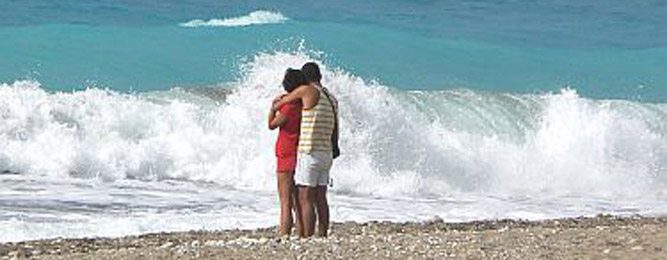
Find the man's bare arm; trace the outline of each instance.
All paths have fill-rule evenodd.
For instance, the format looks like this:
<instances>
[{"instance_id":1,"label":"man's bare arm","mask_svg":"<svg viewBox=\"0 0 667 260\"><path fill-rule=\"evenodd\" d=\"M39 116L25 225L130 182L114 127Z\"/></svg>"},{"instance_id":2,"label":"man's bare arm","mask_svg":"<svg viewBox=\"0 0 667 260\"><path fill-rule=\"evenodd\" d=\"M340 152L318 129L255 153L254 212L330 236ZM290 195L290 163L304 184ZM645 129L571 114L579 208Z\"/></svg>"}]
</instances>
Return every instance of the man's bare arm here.
<instances>
[{"instance_id":1,"label":"man's bare arm","mask_svg":"<svg viewBox=\"0 0 667 260\"><path fill-rule=\"evenodd\" d=\"M282 98L278 101L273 103L272 110L278 110L284 105L303 98L306 93L307 87L306 85L303 85L294 90L290 93L286 95L282 96Z\"/></svg>"},{"instance_id":2,"label":"man's bare arm","mask_svg":"<svg viewBox=\"0 0 667 260\"><path fill-rule=\"evenodd\" d=\"M335 103L334 106L334 113L335 117L334 126L334 131L332 135L331 142L332 140L332 154L334 159L338 157L339 157L340 153L339 138L339 121L338 106L338 102L334 97L333 102Z\"/></svg>"}]
</instances>

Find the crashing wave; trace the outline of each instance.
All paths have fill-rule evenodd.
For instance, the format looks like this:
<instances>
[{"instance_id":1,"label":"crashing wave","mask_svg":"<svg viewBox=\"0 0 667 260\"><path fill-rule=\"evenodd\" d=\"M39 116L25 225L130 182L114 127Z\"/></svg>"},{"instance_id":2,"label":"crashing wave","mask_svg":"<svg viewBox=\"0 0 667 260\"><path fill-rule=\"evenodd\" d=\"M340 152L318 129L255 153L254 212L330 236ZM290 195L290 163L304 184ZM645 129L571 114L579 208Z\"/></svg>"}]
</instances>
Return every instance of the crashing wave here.
<instances>
[{"instance_id":1,"label":"crashing wave","mask_svg":"<svg viewBox=\"0 0 667 260\"><path fill-rule=\"evenodd\" d=\"M499 194L583 194L589 196L651 196L664 193L667 180L667 105L618 100L594 100L581 97L573 90L567 89L555 94L526 95L481 92L470 90L430 91L401 91L363 80L344 71L323 66L323 83L337 95L341 103L341 138L343 154L334 165L337 193L368 194L391 197L415 194L439 197L454 192L487 192ZM243 77L230 89L219 92L225 97L206 102L210 95L191 91L173 90L168 94L123 94L95 89L68 93L47 93L33 81L0 85L0 148L0 170L27 175L80 178L157 180L176 179L211 181L241 189L272 190L274 180L267 177L275 168L273 149L276 134L266 129L264 116L273 96L280 93L279 82L286 66L297 67L313 59L306 54L275 53L258 55L243 67Z\"/></svg>"},{"instance_id":2,"label":"crashing wave","mask_svg":"<svg viewBox=\"0 0 667 260\"><path fill-rule=\"evenodd\" d=\"M219 19L211 19L207 21L206 20L198 19L193 20L180 24L180 26L185 27L235 27L255 25L266 24L273 24L284 23L289 19L279 12L274 12L262 10L257 10L259 11L254 11L244 16L231 18Z\"/></svg>"}]
</instances>

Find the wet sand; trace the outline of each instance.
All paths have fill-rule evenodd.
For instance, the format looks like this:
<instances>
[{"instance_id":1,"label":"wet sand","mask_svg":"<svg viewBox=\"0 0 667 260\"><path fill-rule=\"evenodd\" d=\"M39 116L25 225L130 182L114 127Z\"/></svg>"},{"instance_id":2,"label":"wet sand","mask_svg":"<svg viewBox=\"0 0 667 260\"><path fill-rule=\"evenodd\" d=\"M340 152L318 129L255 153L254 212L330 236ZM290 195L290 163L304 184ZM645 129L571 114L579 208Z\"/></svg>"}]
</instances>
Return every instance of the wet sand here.
<instances>
[{"instance_id":1,"label":"wet sand","mask_svg":"<svg viewBox=\"0 0 667 260\"><path fill-rule=\"evenodd\" d=\"M598 216L593 218L578 218L535 221L510 220L480 221L461 223L449 223L438 220L421 223L402 223L380 222L359 223L349 222L333 223L330 238L299 239L294 237L286 239L277 237L275 227L253 230L196 231L149 234L116 238L55 239L0 244L0 259L20 258L53 259L441 259L445 258L458 259L667 259L667 218L627 217Z\"/></svg>"}]
</instances>

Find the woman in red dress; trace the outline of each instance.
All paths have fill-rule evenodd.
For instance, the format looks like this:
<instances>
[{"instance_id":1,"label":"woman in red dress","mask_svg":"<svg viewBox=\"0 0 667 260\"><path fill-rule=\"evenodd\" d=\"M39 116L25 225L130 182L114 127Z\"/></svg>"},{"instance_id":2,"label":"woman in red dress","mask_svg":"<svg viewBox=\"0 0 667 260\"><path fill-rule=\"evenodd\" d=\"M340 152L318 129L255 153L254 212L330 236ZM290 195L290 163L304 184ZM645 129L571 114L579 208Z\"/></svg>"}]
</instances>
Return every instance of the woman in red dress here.
<instances>
[{"instance_id":1,"label":"woman in red dress","mask_svg":"<svg viewBox=\"0 0 667 260\"><path fill-rule=\"evenodd\" d=\"M302 105L300 101L284 104L278 111L269 113L269 129L273 130L279 128L278 138L276 144L275 151L277 159L277 165L278 189L280 198L281 210L279 235L288 237L291 233L293 219L291 211L294 207L296 215L296 226L298 235L303 237L303 226L300 220L298 206L299 205L296 201L294 182L293 178L297 160L297 150L299 138ZM307 83L303 75L300 70L288 69L285 74L282 84L283 88L289 93L298 87Z\"/></svg>"}]
</instances>

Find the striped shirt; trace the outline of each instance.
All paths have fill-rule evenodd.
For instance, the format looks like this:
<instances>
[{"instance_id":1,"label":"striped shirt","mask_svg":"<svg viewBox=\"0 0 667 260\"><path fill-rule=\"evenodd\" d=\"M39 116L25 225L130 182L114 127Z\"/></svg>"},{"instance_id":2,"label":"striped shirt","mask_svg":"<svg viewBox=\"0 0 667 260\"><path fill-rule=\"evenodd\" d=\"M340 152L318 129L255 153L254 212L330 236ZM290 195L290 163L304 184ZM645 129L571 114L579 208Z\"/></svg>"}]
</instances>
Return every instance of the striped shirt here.
<instances>
[{"instance_id":1,"label":"striped shirt","mask_svg":"<svg viewBox=\"0 0 667 260\"><path fill-rule=\"evenodd\" d=\"M336 120L336 116L333 109L333 106L338 104L332 104L326 94L322 87L314 85L320 92L319 98L317 103L312 109L303 109L302 112L298 151L301 152L308 153L316 151L328 152L332 152L332 137L334 130ZM332 100L336 103L335 98L329 94Z\"/></svg>"}]
</instances>

